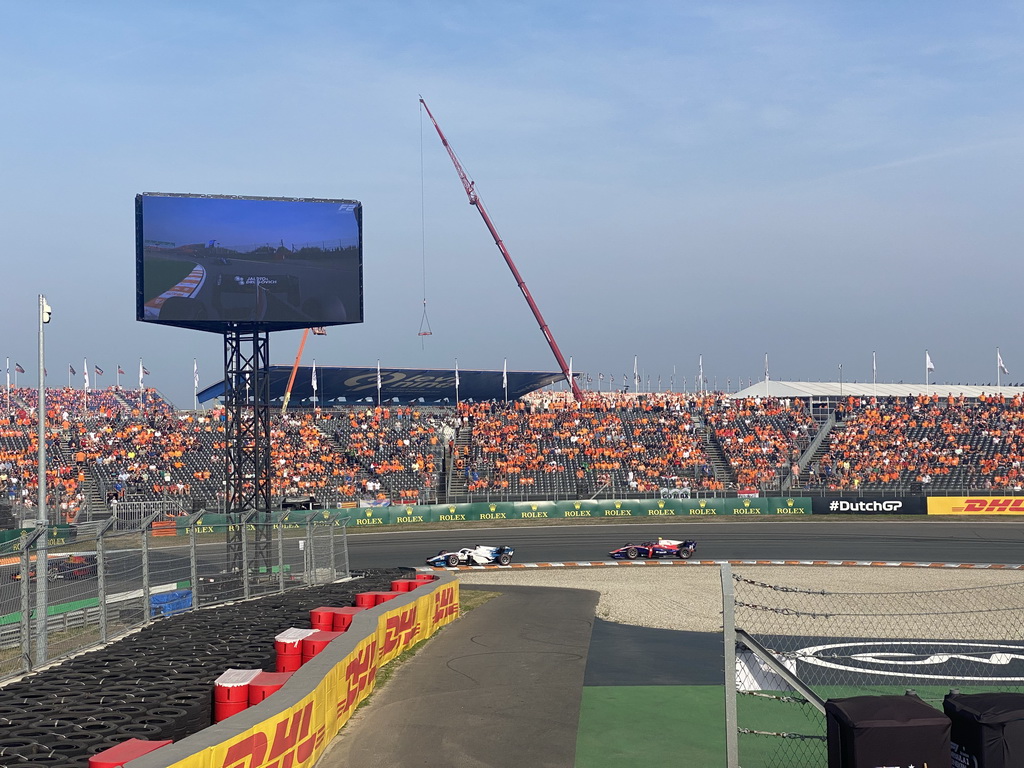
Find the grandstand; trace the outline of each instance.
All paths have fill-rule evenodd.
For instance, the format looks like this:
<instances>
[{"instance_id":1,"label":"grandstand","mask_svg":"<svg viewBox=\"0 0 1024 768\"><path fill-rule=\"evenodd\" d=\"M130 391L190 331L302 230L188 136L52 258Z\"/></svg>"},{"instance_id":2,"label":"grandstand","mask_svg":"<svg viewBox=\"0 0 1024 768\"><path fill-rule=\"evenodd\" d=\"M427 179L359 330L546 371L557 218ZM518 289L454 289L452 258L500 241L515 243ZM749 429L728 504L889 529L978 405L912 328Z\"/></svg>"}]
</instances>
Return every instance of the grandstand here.
<instances>
[{"instance_id":1,"label":"grandstand","mask_svg":"<svg viewBox=\"0 0 1024 768\"><path fill-rule=\"evenodd\" d=\"M538 390L510 402L491 400L445 404L360 403L323 409L296 409L272 419L272 489L274 504L332 508L388 503L413 504L476 501L796 493L1014 493L1024 490L1024 388L887 386L763 382L740 393L588 393L580 405L565 391ZM47 505L56 523L103 519L133 503L162 501L174 513L222 509L225 497L223 408L178 411L155 391L112 387L102 390L47 390ZM18 519L33 520L37 493L36 390L10 389L0 428L0 496Z\"/></svg>"}]
</instances>

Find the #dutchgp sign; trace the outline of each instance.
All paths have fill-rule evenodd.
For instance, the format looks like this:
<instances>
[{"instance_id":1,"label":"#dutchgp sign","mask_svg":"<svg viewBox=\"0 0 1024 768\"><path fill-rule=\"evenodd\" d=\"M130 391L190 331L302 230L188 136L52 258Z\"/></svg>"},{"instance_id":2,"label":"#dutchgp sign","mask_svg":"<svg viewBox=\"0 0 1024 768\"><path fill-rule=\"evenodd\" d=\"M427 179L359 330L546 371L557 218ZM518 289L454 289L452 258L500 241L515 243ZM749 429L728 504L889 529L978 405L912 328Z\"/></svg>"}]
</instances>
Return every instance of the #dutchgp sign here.
<instances>
[{"instance_id":1,"label":"#dutchgp sign","mask_svg":"<svg viewBox=\"0 0 1024 768\"><path fill-rule=\"evenodd\" d=\"M874 495L872 496L861 496L817 497L812 500L813 514L908 515L924 515L927 511L924 497L905 497Z\"/></svg>"}]
</instances>

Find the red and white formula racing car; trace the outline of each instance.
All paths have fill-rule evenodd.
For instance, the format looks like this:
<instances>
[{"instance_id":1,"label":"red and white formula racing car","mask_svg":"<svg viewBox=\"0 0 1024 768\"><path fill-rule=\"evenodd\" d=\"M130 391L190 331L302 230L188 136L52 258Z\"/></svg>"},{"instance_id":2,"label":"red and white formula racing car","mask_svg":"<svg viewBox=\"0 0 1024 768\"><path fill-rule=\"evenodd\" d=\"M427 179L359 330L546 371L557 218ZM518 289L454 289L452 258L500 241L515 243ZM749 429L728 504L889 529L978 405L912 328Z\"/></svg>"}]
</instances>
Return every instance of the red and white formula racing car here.
<instances>
[{"instance_id":1,"label":"red and white formula racing car","mask_svg":"<svg viewBox=\"0 0 1024 768\"><path fill-rule=\"evenodd\" d=\"M690 559L696 550L697 542L692 540L675 540L660 538L635 545L631 543L609 552L609 556L615 559L626 559L676 557L682 559Z\"/></svg>"}]
</instances>

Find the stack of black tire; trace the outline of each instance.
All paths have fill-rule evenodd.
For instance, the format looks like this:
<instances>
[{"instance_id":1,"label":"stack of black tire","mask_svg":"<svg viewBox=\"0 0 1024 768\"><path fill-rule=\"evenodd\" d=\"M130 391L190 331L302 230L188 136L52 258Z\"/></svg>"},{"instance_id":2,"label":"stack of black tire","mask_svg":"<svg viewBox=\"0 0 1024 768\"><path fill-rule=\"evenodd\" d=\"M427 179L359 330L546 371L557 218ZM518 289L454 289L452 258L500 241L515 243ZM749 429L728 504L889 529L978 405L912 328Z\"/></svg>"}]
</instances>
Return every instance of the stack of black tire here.
<instances>
[{"instance_id":1,"label":"stack of black tire","mask_svg":"<svg viewBox=\"0 0 1024 768\"><path fill-rule=\"evenodd\" d=\"M323 605L352 606L356 592L389 590L391 581L409 573L405 570L372 570L352 581L304 589L160 619L139 632L111 644L0 688L0 766L7 768L35 768L39 766L86 767L90 756L129 738L177 741L212 724L212 684L227 668L274 669L274 637L288 627L310 628L309 610Z\"/></svg>"}]
</instances>

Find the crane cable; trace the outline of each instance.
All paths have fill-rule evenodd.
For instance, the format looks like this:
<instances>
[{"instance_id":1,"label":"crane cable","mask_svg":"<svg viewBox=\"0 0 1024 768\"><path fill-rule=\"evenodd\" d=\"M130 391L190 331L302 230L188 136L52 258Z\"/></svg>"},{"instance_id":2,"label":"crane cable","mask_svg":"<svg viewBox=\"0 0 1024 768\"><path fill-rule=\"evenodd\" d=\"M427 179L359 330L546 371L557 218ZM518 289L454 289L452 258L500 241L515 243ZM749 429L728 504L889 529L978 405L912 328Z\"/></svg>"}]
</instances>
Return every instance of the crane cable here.
<instances>
[{"instance_id":1,"label":"crane cable","mask_svg":"<svg viewBox=\"0 0 1024 768\"><path fill-rule=\"evenodd\" d=\"M431 329L427 312L426 261L425 236L425 192L423 118L423 107L421 103L420 108L420 161L421 183L421 260L422 264L423 308L418 335L421 339L421 349L425 347L425 337L433 335Z\"/></svg>"}]
</instances>

